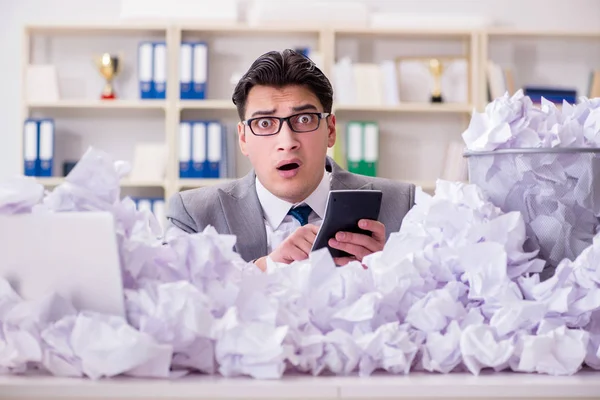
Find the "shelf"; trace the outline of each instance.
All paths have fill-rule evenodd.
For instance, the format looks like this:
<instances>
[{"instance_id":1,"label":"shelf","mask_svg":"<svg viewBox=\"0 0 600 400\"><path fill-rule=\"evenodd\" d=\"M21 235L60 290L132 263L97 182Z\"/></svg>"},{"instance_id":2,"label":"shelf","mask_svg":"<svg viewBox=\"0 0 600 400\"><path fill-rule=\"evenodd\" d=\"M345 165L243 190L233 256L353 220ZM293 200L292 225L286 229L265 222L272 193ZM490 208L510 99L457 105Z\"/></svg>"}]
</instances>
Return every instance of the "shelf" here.
<instances>
[{"instance_id":1,"label":"shelf","mask_svg":"<svg viewBox=\"0 0 600 400\"><path fill-rule=\"evenodd\" d=\"M417 103L402 103L398 105L362 105L346 104L334 105L334 113L353 112L399 112L397 113L408 112L435 113L471 113L473 109L473 105L467 104L447 103L447 104Z\"/></svg>"},{"instance_id":2,"label":"shelf","mask_svg":"<svg viewBox=\"0 0 600 400\"><path fill-rule=\"evenodd\" d=\"M194 32L215 33L228 35L251 34L264 34L268 33L285 34L318 34L323 31L322 26L306 24L296 24L292 23L285 25L274 25L270 24L260 25L236 24L229 24L225 23L221 24L207 23L196 24L192 23L185 23L180 26L181 30L187 33Z\"/></svg>"},{"instance_id":3,"label":"shelf","mask_svg":"<svg viewBox=\"0 0 600 400\"><path fill-rule=\"evenodd\" d=\"M36 181L46 187L54 187L59 185L63 183L64 182L64 178L60 177L35 177Z\"/></svg>"},{"instance_id":4,"label":"shelf","mask_svg":"<svg viewBox=\"0 0 600 400\"><path fill-rule=\"evenodd\" d=\"M460 29L422 29L400 28L391 28L351 27L341 27L333 29L334 34L346 35L371 36L379 36L422 37L434 37L465 38L470 36L477 32L476 30Z\"/></svg>"},{"instance_id":5,"label":"shelf","mask_svg":"<svg viewBox=\"0 0 600 400\"><path fill-rule=\"evenodd\" d=\"M125 179L120 182L120 187L131 187L164 188L166 184L162 181L130 181ZM65 177L37 177L36 181L46 187L54 187L59 185L65 182Z\"/></svg>"},{"instance_id":6,"label":"shelf","mask_svg":"<svg viewBox=\"0 0 600 400\"><path fill-rule=\"evenodd\" d=\"M120 183L121 188L122 187L132 187L159 188L165 188L165 185L166 186L164 181L132 181L127 179L123 179Z\"/></svg>"},{"instance_id":7,"label":"shelf","mask_svg":"<svg viewBox=\"0 0 600 400\"><path fill-rule=\"evenodd\" d=\"M236 106L232 102L231 100L180 100L177 107L181 110L236 110Z\"/></svg>"},{"instance_id":8,"label":"shelf","mask_svg":"<svg viewBox=\"0 0 600 400\"><path fill-rule=\"evenodd\" d=\"M178 190L181 190L183 188L193 188L209 186L231 182L235 180L234 178L212 178L214 179L208 178L190 178L186 179L178 179L177 186Z\"/></svg>"},{"instance_id":9,"label":"shelf","mask_svg":"<svg viewBox=\"0 0 600 400\"><path fill-rule=\"evenodd\" d=\"M489 36L522 37L538 37L571 38L592 38L600 39L600 31L584 31L562 30L528 30L522 29L500 28L490 29L484 32Z\"/></svg>"},{"instance_id":10,"label":"shelf","mask_svg":"<svg viewBox=\"0 0 600 400\"><path fill-rule=\"evenodd\" d=\"M104 110L111 109L133 109L140 110L147 109L151 110L166 109L166 100L96 100L82 99L80 100L60 100L56 102L29 102L25 104L30 108L45 109L84 109L89 110L100 109Z\"/></svg>"},{"instance_id":11,"label":"shelf","mask_svg":"<svg viewBox=\"0 0 600 400\"><path fill-rule=\"evenodd\" d=\"M166 24L144 23L138 23L134 21L129 21L126 23L104 23L98 24L94 23L76 24L43 24L25 25L26 32L30 34L65 34L72 35L76 34L81 35L109 35L157 33L158 32L166 34L168 28Z\"/></svg>"},{"instance_id":12,"label":"shelf","mask_svg":"<svg viewBox=\"0 0 600 400\"><path fill-rule=\"evenodd\" d=\"M405 182L408 182L413 184L416 186L420 187L426 192L433 194L436 188L436 180L409 180ZM466 184L470 183L462 180L461 182L461 183Z\"/></svg>"}]
</instances>

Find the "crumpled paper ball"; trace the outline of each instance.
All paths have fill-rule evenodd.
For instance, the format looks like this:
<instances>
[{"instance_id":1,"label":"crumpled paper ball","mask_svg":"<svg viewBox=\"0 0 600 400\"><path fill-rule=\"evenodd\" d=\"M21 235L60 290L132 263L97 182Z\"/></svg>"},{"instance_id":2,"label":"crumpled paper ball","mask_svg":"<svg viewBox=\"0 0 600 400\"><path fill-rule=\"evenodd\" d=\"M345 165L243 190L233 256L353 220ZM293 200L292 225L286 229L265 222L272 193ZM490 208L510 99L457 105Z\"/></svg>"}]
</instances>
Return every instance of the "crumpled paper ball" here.
<instances>
[{"instance_id":1,"label":"crumpled paper ball","mask_svg":"<svg viewBox=\"0 0 600 400\"><path fill-rule=\"evenodd\" d=\"M11 210L29 209L33 212L80 212L103 210L113 213L124 279L127 319L111 317L85 310L78 310L58 295L36 304L22 299L6 282L0 279L0 372L10 374L40 369L56 375L99 378L123 375L172 379L195 371L229 377L244 375L260 379L277 379L289 372L367 376L380 369L396 375L422 371L445 373L464 370L476 375L487 369L565 375L574 374L584 366L600 369L600 236L574 261L564 260L553 277L542 282L539 275L545 262L523 248L526 238L525 222L519 212L504 212L488 200L478 186L438 180L434 196L418 191L414 208L406 215L400 231L392 233L384 249L365 258L363 264L356 262L337 268L326 248L312 253L309 258L262 273L232 250L236 237L218 234L212 227L194 235L180 234L162 242L153 215L137 211L129 198L121 199L118 184L121 168L105 154L92 149L77 164L89 179L69 179L33 206L29 196L21 196L23 205L12 206Z\"/></svg>"},{"instance_id":2,"label":"crumpled paper ball","mask_svg":"<svg viewBox=\"0 0 600 400\"><path fill-rule=\"evenodd\" d=\"M526 225L528 239L525 245L526 251L539 251L539 256L548 262L548 268L544 276L551 276L553 271L564 258L573 260L590 245L599 228L600 206L600 191L594 189L600 185L597 178L600 174L600 99L581 98L579 103L573 106L565 101L560 109L544 99L540 107L535 106L529 98L519 91L512 96L506 94L487 105L484 112L473 114L470 124L463 134L466 145L469 169L469 181L479 186L493 203L505 212L518 211L523 215Z\"/></svg>"}]
</instances>

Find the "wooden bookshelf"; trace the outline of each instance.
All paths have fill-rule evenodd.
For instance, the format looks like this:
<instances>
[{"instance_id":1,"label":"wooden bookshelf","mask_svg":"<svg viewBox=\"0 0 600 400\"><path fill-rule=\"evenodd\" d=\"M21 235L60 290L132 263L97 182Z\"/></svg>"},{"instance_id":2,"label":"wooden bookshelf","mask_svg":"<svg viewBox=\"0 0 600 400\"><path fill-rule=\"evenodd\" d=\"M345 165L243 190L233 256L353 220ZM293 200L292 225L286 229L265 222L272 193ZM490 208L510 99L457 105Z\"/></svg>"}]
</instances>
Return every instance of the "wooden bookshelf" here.
<instances>
[{"instance_id":1,"label":"wooden bookshelf","mask_svg":"<svg viewBox=\"0 0 600 400\"><path fill-rule=\"evenodd\" d=\"M127 22L112 24L87 23L71 24L38 24L25 26L22 51L23 93L26 87L26 68L32 61L31 37L41 35L68 37L94 36L117 41L126 38L161 37L167 44L167 95L165 100L142 100L132 97L111 101L103 101L91 98L67 99L54 102L36 102L22 101L23 120L35 113L43 113L51 116L57 113L93 114L100 110L109 111L102 115L109 119L112 111L119 112L118 117L128 116L143 121L146 117L145 111L153 112L164 120L164 139L168 152L166 176L164 180L152 182L123 181L121 186L131 188L162 188L166 199L181 190L227 182L231 179L180 179L178 172L178 127L185 114L226 116L229 121L237 121L236 109L227 93L204 100L180 100L179 95L179 58L181 41L188 35L212 39L225 38L230 41L232 37L281 40L290 37L290 47L309 37L321 55L323 70L331 79L335 63L340 56L340 42L355 40L360 41L363 53L375 60L369 43L394 40L401 41L423 40L437 42L444 46L451 42L450 48L459 48L462 56L468 60L468 100L464 103L447 103L441 104L402 102L396 105L334 104L334 111L342 128L345 122L356 117L377 121L384 120L400 123L409 117L411 121L425 128L435 121L461 121L453 133L457 138L467 126L472 110L483 110L487 102L486 62L489 56L489 41L499 37L508 40L559 38L574 40L600 40L600 31L527 30L506 28L480 29L423 29L344 27L285 25L252 26L241 24L220 24L188 23L160 24ZM60 177L38 178L45 186L52 187L64 181ZM435 186L434 175L431 180L408 180L430 190ZM382 139L380 147L398 146L399 141L387 143ZM129 55L127 61L130 66L134 65L135 56ZM427 135L428 144L441 138ZM430 150L419 150L418 146L405 151L416 152ZM413 48L414 55L423 56L417 48ZM400 140L392 134L386 140ZM250 54L246 59L254 59L258 54ZM398 160L386 160L387 166ZM17 150L23 155L22 147ZM22 155L19 161L23 165Z\"/></svg>"}]
</instances>

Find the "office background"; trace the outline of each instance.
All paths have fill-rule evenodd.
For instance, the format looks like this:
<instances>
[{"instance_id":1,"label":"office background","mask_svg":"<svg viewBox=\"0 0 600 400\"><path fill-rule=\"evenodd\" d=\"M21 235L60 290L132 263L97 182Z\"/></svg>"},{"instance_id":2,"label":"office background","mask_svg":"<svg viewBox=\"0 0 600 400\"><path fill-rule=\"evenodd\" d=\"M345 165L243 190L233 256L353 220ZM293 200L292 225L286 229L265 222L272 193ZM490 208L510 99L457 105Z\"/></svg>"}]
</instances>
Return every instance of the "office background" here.
<instances>
[{"instance_id":1,"label":"office background","mask_svg":"<svg viewBox=\"0 0 600 400\"><path fill-rule=\"evenodd\" d=\"M518 84L557 85L577 88L578 95L587 95L590 71L600 68L600 35L562 38L560 32L600 32L600 0L506 0L501 2L489 0L461 0L363 1L371 11L416 14L422 17L443 15L468 16L488 20L492 28L536 31L541 34L528 37L510 37L495 50L500 63L507 60L518 63L530 81L519 81L519 71L514 71ZM343 134L352 121L377 121L379 133L378 175L412 181L431 187L433 181L444 174L450 143L460 141L460 134L468 123L470 107L481 108L486 101L481 80L468 78L468 84L477 84L467 89L468 100L456 108L440 112L421 109L412 112L410 108L361 107L349 107L338 117ZM24 118L23 111L23 55L25 50L22 40L25 25L94 24L98 25L127 24L121 17L121 1L61 0L25 0L18 2L0 0L0 85L2 89L0 103L0 179L22 172L23 159L21 144ZM94 144L120 158L132 161L135 144L145 140L160 142L164 137L166 116L159 110L136 107L113 110L73 109L62 107L43 114L68 120L68 129L57 129L56 152L65 142L70 144L69 134L83 132L83 145ZM218 61L224 67L230 58L235 65L227 70L241 72L263 51L273 47L318 47L321 39L318 34L287 33L278 39L276 31L257 37L240 32L230 35L225 29L208 35L213 42L226 38L217 45L228 50ZM64 42L51 46L53 54L38 41L28 50L36 53L38 58L48 58L63 65L72 62L74 68L84 68L89 77L83 88L72 88L79 83L60 81L61 89L80 91L75 94L91 99L99 96L103 82L99 74L94 74L90 56L108 48L109 39L91 38L87 54L85 41ZM334 55L321 53L320 57L336 62L348 54L357 62L377 62L384 58L386 49L408 38L385 34L375 34L365 39L367 28L363 28L356 36L362 36L353 43L353 32L336 39ZM123 97L134 98L137 92L135 56L126 52L124 60L126 71L115 82ZM222 119L232 128L235 124L235 110L228 106L218 109L181 112L177 119ZM209 70L208 82L214 93L208 98L229 100L233 76L218 75ZM127 189L134 195L151 198L165 197L173 191L182 189L187 185L143 185L139 187ZM464 43L446 43L446 37L430 37L424 52L447 54L448 50L464 47ZM230 177L241 176L249 167L247 161L237 155ZM135 54L138 41L145 39L143 35L126 38L124 46ZM244 14L251 0L239 0L240 26L244 25ZM372 53L365 49L365 41L384 42ZM60 46L69 47L71 42L77 48L64 51L65 59L61 59ZM189 39L203 39L203 33L188 32ZM56 165L54 175L61 175L62 165ZM411 43L414 49L419 47L419 41ZM80 81L86 74L75 74ZM187 186L199 186L202 182L196 182ZM384 41L392 41L387 48Z\"/></svg>"}]
</instances>

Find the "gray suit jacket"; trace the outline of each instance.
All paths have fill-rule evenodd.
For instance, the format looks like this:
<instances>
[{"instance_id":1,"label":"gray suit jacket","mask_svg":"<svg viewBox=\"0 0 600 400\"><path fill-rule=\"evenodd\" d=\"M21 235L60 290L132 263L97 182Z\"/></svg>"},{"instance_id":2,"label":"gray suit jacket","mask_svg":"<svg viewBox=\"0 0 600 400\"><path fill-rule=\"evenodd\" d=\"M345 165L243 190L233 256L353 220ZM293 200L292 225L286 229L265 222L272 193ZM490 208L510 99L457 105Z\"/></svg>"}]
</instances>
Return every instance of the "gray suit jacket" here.
<instances>
[{"instance_id":1,"label":"gray suit jacket","mask_svg":"<svg viewBox=\"0 0 600 400\"><path fill-rule=\"evenodd\" d=\"M267 255L267 239L261 206L255 189L255 175L252 171L244 177L229 183L185 191L176 194L170 199L167 217L169 224L166 230L176 227L190 234L201 231L210 224L221 234L232 234L237 236L235 250L247 262ZM351 173L338 166L329 156L325 166L331 173L331 190L360 190L377 189L383 191L382 204L378 220L386 226L386 240L391 233L399 230L404 216L414 204L415 187L414 185L381 178L375 178Z\"/></svg>"}]
</instances>

